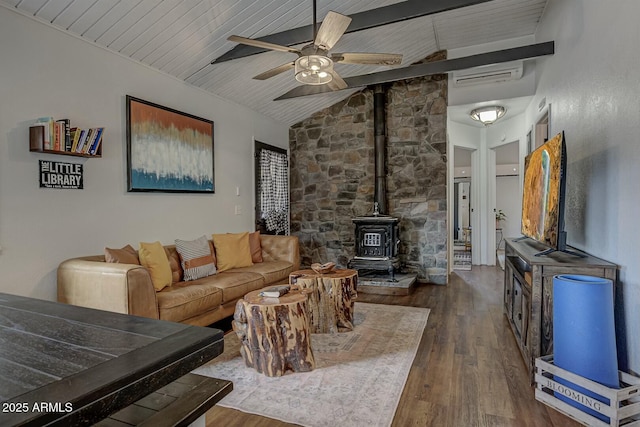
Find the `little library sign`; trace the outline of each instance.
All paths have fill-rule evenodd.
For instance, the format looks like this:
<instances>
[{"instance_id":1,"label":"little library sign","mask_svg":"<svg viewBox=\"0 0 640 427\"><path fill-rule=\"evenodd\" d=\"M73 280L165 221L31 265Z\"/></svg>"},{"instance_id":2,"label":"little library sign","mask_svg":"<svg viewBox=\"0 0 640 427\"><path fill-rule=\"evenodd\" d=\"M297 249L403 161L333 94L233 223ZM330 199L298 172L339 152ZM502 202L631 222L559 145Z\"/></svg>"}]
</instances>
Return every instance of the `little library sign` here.
<instances>
[{"instance_id":1,"label":"little library sign","mask_svg":"<svg viewBox=\"0 0 640 427\"><path fill-rule=\"evenodd\" d=\"M83 164L40 160L39 162L40 174L40 188L82 189L83 189Z\"/></svg>"}]
</instances>

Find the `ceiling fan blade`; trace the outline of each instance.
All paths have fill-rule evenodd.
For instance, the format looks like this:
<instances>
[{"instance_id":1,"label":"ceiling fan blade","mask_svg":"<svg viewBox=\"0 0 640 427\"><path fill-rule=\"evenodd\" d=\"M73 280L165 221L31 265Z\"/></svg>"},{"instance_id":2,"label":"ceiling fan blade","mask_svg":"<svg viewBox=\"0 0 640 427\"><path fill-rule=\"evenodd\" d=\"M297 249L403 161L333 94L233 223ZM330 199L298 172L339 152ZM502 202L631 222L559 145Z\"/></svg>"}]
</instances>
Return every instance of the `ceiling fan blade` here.
<instances>
[{"instance_id":1,"label":"ceiling fan blade","mask_svg":"<svg viewBox=\"0 0 640 427\"><path fill-rule=\"evenodd\" d=\"M251 46L272 50L286 52L295 53L299 54L301 52L297 49L272 43L262 41L239 36L233 35L227 38L231 41Z\"/></svg>"},{"instance_id":2,"label":"ceiling fan blade","mask_svg":"<svg viewBox=\"0 0 640 427\"><path fill-rule=\"evenodd\" d=\"M343 80L337 72L333 71L331 73L333 80L326 85L333 90L342 90L348 88L348 87L347 83Z\"/></svg>"},{"instance_id":3,"label":"ceiling fan blade","mask_svg":"<svg viewBox=\"0 0 640 427\"><path fill-rule=\"evenodd\" d=\"M326 85L300 85L291 90L284 94L279 97L275 98L274 101L278 101L282 100L295 98L317 94L332 92L333 90Z\"/></svg>"},{"instance_id":4,"label":"ceiling fan blade","mask_svg":"<svg viewBox=\"0 0 640 427\"><path fill-rule=\"evenodd\" d=\"M345 81L349 88L353 88L414 78L435 74L439 74L476 67L481 66L534 58L554 54L556 44L552 41L548 41L524 46L479 54L458 58L420 64L357 76L347 77ZM313 86L303 85L295 88L275 99L275 101L334 91L326 85Z\"/></svg>"},{"instance_id":5,"label":"ceiling fan blade","mask_svg":"<svg viewBox=\"0 0 640 427\"><path fill-rule=\"evenodd\" d=\"M327 50L331 49L346 31L353 18L331 11L329 11L322 23L319 29L314 42L315 45Z\"/></svg>"},{"instance_id":6,"label":"ceiling fan blade","mask_svg":"<svg viewBox=\"0 0 640 427\"><path fill-rule=\"evenodd\" d=\"M331 59L335 62L338 62L352 64L379 65L397 65L401 63L402 59L402 54L374 53L337 53L331 55Z\"/></svg>"},{"instance_id":7,"label":"ceiling fan blade","mask_svg":"<svg viewBox=\"0 0 640 427\"><path fill-rule=\"evenodd\" d=\"M350 15L353 20L348 29L349 33L373 28L420 17L471 6L482 3L489 2L494 0L449 0L445 1L402 1L389 5L360 12ZM295 45L312 41L313 25L304 26L261 37L260 39L285 45ZM221 56L213 60L212 63L219 63L244 57L264 52L264 50L252 47L239 45Z\"/></svg>"},{"instance_id":8,"label":"ceiling fan blade","mask_svg":"<svg viewBox=\"0 0 640 427\"><path fill-rule=\"evenodd\" d=\"M253 79L260 80L265 80L287 71L295 67L295 62L289 62L291 63L286 63L257 75L253 77Z\"/></svg>"}]
</instances>

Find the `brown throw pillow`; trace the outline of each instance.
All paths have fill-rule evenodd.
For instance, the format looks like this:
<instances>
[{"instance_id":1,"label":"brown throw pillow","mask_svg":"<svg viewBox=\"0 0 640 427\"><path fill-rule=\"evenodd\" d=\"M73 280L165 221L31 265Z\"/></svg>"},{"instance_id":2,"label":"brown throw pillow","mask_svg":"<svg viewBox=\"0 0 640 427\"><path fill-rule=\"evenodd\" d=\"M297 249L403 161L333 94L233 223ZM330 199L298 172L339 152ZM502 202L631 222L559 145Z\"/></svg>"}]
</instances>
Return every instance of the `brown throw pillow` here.
<instances>
[{"instance_id":1,"label":"brown throw pillow","mask_svg":"<svg viewBox=\"0 0 640 427\"><path fill-rule=\"evenodd\" d=\"M131 245L127 245L120 249L105 248L105 261L109 263L138 264L136 265L140 264L138 253Z\"/></svg>"},{"instance_id":2,"label":"brown throw pillow","mask_svg":"<svg viewBox=\"0 0 640 427\"><path fill-rule=\"evenodd\" d=\"M260 231L256 231L249 234L249 239L251 255L253 263L263 263L260 235Z\"/></svg>"},{"instance_id":3,"label":"brown throw pillow","mask_svg":"<svg viewBox=\"0 0 640 427\"><path fill-rule=\"evenodd\" d=\"M165 249L172 273L172 283L177 283L183 281L183 271L181 265L180 257L175 246L167 245Z\"/></svg>"}]
</instances>

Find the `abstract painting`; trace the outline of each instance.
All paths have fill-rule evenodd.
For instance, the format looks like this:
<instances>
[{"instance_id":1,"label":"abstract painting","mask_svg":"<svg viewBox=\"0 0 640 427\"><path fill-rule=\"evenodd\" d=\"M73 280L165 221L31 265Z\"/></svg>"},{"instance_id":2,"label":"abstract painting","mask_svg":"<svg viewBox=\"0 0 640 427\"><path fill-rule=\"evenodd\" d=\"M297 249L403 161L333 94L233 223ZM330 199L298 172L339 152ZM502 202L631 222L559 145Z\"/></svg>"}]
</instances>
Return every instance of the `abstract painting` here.
<instances>
[{"instance_id":1,"label":"abstract painting","mask_svg":"<svg viewBox=\"0 0 640 427\"><path fill-rule=\"evenodd\" d=\"M214 193L214 158L213 121L198 117L127 95L126 100L127 122L128 192L145 191Z\"/></svg>"},{"instance_id":2,"label":"abstract painting","mask_svg":"<svg viewBox=\"0 0 640 427\"><path fill-rule=\"evenodd\" d=\"M526 157L525 166L522 214L522 234L553 247L557 244L558 234L562 227L560 215L561 189L563 148L564 144L563 133L559 133L555 137L539 147Z\"/></svg>"}]
</instances>

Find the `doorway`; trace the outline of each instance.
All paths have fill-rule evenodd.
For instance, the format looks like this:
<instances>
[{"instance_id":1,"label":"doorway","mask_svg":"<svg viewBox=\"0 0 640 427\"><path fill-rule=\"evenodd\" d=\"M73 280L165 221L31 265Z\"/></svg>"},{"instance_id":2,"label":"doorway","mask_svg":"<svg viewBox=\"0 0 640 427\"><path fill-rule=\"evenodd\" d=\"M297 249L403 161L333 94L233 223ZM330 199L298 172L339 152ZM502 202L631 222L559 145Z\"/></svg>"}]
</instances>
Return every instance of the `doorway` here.
<instances>
[{"instance_id":1,"label":"doorway","mask_svg":"<svg viewBox=\"0 0 640 427\"><path fill-rule=\"evenodd\" d=\"M543 111L542 115L536 123L535 128L535 144L533 148L537 148L549 140L549 114L550 106L547 106L547 110Z\"/></svg>"},{"instance_id":2,"label":"doorway","mask_svg":"<svg viewBox=\"0 0 640 427\"><path fill-rule=\"evenodd\" d=\"M454 149L454 157L453 210L453 270L471 270L472 266L472 254L473 250L472 237L472 227L471 223L472 211L471 161L473 150L455 146Z\"/></svg>"},{"instance_id":3,"label":"doorway","mask_svg":"<svg viewBox=\"0 0 640 427\"><path fill-rule=\"evenodd\" d=\"M466 244L470 250L470 241L464 231L470 227L470 179L456 179L454 182L454 195L455 199L454 208L454 242L459 246Z\"/></svg>"},{"instance_id":4,"label":"doorway","mask_svg":"<svg viewBox=\"0 0 640 427\"><path fill-rule=\"evenodd\" d=\"M496 220L496 233L495 237L496 257L497 264L504 270L505 246L505 239L508 237L520 237L521 200L519 170L519 156L520 144L518 140L495 147L495 178L496 184L494 212Z\"/></svg>"}]
</instances>

